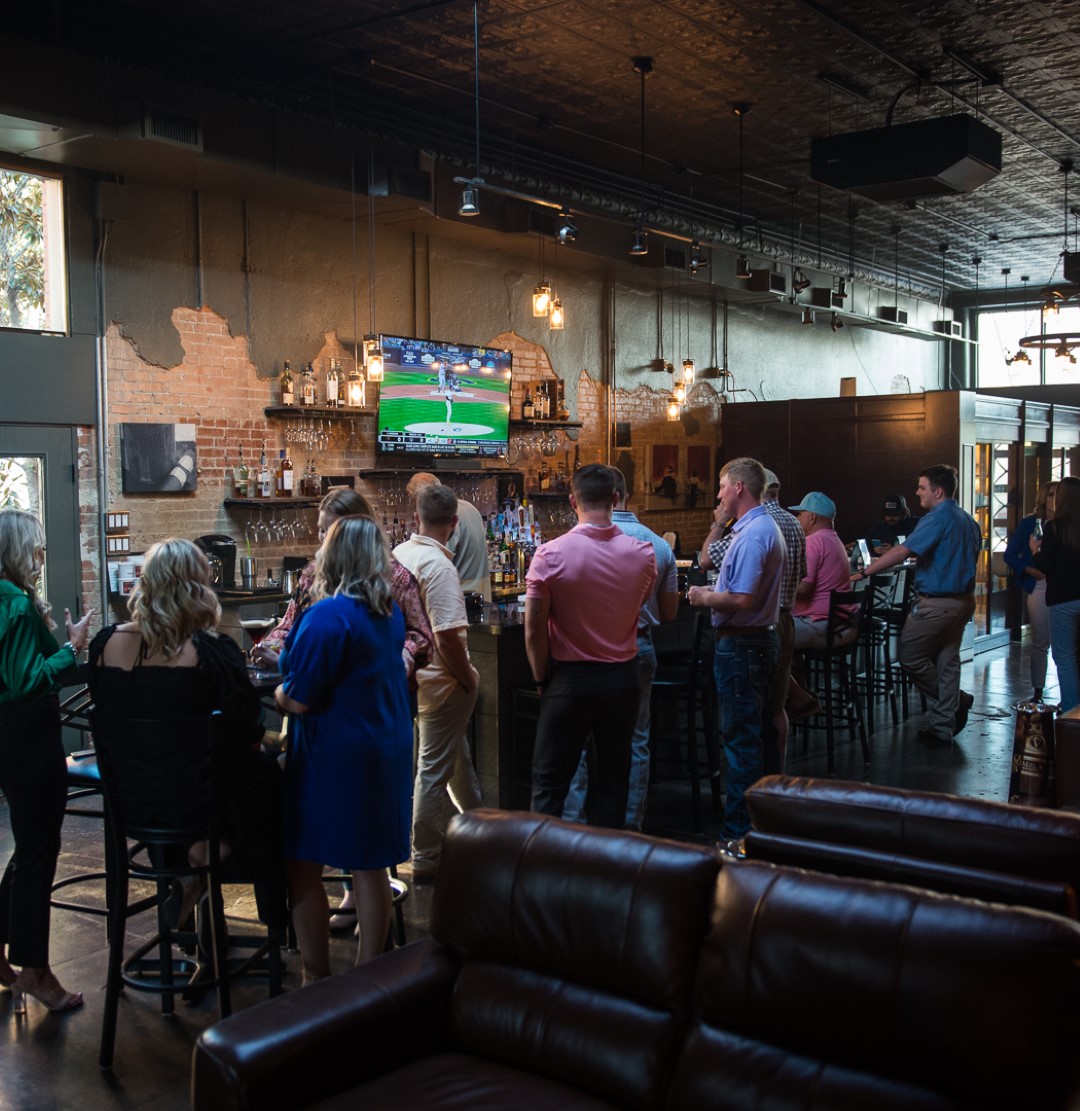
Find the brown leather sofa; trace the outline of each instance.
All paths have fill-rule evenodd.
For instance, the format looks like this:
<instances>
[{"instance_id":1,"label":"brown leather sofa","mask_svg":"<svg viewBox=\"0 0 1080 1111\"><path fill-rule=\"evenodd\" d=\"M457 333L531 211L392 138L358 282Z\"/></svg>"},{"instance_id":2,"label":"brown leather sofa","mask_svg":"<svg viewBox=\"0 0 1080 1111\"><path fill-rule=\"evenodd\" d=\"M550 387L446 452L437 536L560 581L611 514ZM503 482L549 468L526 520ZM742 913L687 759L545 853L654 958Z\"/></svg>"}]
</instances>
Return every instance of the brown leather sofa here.
<instances>
[{"instance_id":1,"label":"brown leather sofa","mask_svg":"<svg viewBox=\"0 0 1080 1111\"><path fill-rule=\"evenodd\" d=\"M195 1111L310 1107L493 1111L545 1109L851 1108L916 1109L1065 1106L1080 1081L1080 925L1055 915L748 861L724 863L704 848L559 822L531 814L473 811L455 818L447 838L434 898L430 938L220 1022L200 1036L193 1064L192 1101Z\"/></svg>"},{"instance_id":2,"label":"brown leather sofa","mask_svg":"<svg viewBox=\"0 0 1080 1111\"><path fill-rule=\"evenodd\" d=\"M939 891L1041 909L1077 918L1080 887L1080 817L1058 811L852 782L773 775L761 779L747 791L746 799L753 829L744 838L747 857L856 877L912 884Z\"/></svg>"}]
</instances>

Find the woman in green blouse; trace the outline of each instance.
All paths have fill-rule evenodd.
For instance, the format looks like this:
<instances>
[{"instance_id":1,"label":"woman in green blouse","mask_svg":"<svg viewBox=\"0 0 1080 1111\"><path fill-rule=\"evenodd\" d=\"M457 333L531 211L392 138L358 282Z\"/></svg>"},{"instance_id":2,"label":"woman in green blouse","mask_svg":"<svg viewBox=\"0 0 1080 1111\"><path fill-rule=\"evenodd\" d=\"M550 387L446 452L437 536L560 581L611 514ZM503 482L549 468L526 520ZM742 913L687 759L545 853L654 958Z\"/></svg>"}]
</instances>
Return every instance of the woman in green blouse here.
<instances>
[{"instance_id":1,"label":"woman in green blouse","mask_svg":"<svg viewBox=\"0 0 1080 1111\"><path fill-rule=\"evenodd\" d=\"M82 994L65 991L48 964L50 901L67 793L65 755L62 743L58 697L61 675L73 667L87 640L91 610L76 624L68 610L64 611L68 642L59 648L52 632L51 607L37 596L36 587L44 561L45 541L42 526L34 515L17 510L0 510L0 787L8 807L14 850L0 883L0 985L12 988L15 1014L25 1012L25 995L32 995L52 1011L68 1010L82 1005Z\"/></svg>"}]
</instances>

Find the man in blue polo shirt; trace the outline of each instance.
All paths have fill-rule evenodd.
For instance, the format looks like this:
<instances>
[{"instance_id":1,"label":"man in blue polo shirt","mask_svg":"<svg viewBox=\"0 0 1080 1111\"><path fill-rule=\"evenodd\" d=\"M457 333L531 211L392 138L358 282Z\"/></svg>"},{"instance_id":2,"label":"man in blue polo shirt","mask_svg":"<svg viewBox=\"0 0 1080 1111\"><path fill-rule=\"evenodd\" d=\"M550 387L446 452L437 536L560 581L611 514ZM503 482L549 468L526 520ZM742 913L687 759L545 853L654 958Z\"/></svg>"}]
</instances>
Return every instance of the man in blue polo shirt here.
<instances>
[{"instance_id":1,"label":"man in blue polo shirt","mask_svg":"<svg viewBox=\"0 0 1080 1111\"><path fill-rule=\"evenodd\" d=\"M917 495L925 514L903 544L892 547L852 578L864 578L893 566L912 556L916 558L915 580L917 596L900 635L900 662L930 703L927 727L918 731L918 740L932 744L947 743L966 726L974 696L960 689L960 649L963 632L975 609L974 589L977 559L982 539L978 523L954 501L958 483L956 468L945 464L929 467L920 474Z\"/></svg>"},{"instance_id":2,"label":"man in blue polo shirt","mask_svg":"<svg viewBox=\"0 0 1080 1111\"><path fill-rule=\"evenodd\" d=\"M786 548L782 533L760 500L767 480L763 466L751 458L740 458L727 463L720 473L718 500L725 518L735 517L734 538L721 564L715 588L692 586L688 596L692 605L710 607L716 642L714 674L720 705L720 722L727 761L727 788L721 840L730 842L742 837L750 827L744 793L763 773L763 719L780 650L775 627L778 620Z\"/></svg>"}]
</instances>

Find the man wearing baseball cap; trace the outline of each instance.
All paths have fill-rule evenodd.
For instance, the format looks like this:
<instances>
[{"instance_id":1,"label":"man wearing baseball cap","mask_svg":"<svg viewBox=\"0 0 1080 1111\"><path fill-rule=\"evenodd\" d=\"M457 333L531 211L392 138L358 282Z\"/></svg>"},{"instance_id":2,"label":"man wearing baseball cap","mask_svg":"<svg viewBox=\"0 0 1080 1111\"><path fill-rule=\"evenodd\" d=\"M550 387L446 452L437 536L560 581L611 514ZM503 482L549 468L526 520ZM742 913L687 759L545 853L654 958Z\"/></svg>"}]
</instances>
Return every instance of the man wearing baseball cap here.
<instances>
[{"instance_id":1,"label":"man wearing baseball cap","mask_svg":"<svg viewBox=\"0 0 1080 1111\"><path fill-rule=\"evenodd\" d=\"M814 491L807 494L797 506L788 507L798 520L806 537L806 575L798 587L793 611L796 649L811 647L824 648L831 591L850 591L850 571L847 553L834 527L836 508L834 501L822 492Z\"/></svg>"},{"instance_id":2,"label":"man wearing baseball cap","mask_svg":"<svg viewBox=\"0 0 1080 1111\"><path fill-rule=\"evenodd\" d=\"M883 505L883 519L870 527L864 535L872 555L879 556L899 542L897 537L911 535L919 520L910 515L905 497L901 494L890 494L885 497Z\"/></svg>"}]
</instances>

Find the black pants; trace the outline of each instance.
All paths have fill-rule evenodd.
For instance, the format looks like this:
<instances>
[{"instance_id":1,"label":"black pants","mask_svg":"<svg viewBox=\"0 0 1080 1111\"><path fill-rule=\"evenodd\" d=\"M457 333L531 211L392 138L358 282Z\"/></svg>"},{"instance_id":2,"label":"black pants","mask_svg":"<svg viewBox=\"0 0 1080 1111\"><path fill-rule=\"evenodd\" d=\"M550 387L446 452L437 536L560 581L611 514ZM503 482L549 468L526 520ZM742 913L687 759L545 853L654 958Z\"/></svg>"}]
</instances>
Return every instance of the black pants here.
<instances>
[{"instance_id":1,"label":"black pants","mask_svg":"<svg viewBox=\"0 0 1080 1111\"><path fill-rule=\"evenodd\" d=\"M48 964L51 889L59 853L67 790L67 776L57 697L51 696L25 702L0 704L0 787L7 801L15 849L0 882L0 945L6 944L8 961L17 966L42 967Z\"/></svg>"},{"instance_id":2,"label":"black pants","mask_svg":"<svg viewBox=\"0 0 1080 1111\"><path fill-rule=\"evenodd\" d=\"M613 828L624 828L631 756L631 742L637 717L640 689L637 657L622 663L552 662L552 678L541 699L533 761L532 810L561 817L568 788L577 769L586 740L591 730L594 744L588 750L588 793L585 807L588 823Z\"/></svg>"}]
</instances>

